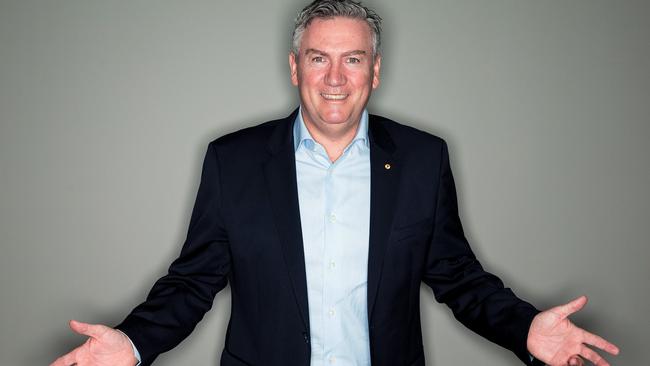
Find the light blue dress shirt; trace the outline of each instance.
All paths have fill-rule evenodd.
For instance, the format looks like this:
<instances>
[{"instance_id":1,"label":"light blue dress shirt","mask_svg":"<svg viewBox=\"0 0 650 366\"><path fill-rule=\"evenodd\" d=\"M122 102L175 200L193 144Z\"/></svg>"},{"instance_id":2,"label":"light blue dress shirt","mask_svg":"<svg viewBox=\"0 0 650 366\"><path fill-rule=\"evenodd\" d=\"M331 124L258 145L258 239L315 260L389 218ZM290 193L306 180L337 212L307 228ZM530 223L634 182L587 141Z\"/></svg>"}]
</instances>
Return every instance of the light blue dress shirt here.
<instances>
[{"instance_id":1,"label":"light blue dress shirt","mask_svg":"<svg viewBox=\"0 0 650 366\"><path fill-rule=\"evenodd\" d=\"M367 279L370 209L370 153L368 137L368 113L364 109L356 135L338 159L332 164L324 147L314 141L304 123L301 110L294 123L294 143L299 204L304 251L308 298L311 347L311 366L370 366L370 357L367 306Z\"/></svg>"}]
</instances>

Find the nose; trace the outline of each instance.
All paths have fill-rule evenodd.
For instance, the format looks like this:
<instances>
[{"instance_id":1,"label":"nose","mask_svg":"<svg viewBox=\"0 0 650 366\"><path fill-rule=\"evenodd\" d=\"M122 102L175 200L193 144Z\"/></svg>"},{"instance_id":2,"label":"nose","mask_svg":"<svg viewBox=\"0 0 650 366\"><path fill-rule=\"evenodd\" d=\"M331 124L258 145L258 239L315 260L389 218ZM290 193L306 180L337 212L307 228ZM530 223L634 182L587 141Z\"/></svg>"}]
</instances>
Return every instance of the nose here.
<instances>
[{"instance_id":1,"label":"nose","mask_svg":"<svg viewBox=\"0 0 650 366\"><path fill-rule=\"evenodd\" d=\"M343 72L342 67L338 62L332 62L325 76L325 81L326 85L331 86L339 86L345 84L346 78Z\"/></svg>"}]
</instances>

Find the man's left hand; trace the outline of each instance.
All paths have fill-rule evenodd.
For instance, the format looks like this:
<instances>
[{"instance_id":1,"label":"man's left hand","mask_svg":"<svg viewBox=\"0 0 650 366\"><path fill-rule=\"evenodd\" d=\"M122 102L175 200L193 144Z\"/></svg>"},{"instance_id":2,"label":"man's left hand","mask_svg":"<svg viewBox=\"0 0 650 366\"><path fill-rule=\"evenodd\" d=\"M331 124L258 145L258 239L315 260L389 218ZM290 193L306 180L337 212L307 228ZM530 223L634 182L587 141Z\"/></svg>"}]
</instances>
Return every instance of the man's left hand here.
<instances>
[{"instance_id":1,"label":"man's left hand","mask_svg":"<svg viewBox=\"0 0 650 366\"><path fill-rule=\"evenodd\" d=\"M582 296L566 304L555 307L540 313L534 318L530 327L527 340L527 346L530 353L536 358L552 366L582 365L582 358L587 359L597 366L610 366L610 364L588 345L596 347L614 355L619 354L619 348L613 344L598 336L582 329L573 324L567 317L583 308L587 302L587 296Z\"/></svg>"}]
</instances>

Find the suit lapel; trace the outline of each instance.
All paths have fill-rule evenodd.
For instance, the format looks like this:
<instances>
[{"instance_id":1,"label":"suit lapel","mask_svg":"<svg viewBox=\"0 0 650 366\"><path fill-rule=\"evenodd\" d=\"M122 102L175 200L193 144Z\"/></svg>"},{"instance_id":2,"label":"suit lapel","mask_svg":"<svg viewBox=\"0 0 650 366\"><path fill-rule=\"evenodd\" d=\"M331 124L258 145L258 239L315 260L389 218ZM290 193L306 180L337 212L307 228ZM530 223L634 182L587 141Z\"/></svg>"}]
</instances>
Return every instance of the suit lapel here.
<instances>
[{"instance_id":1,"label":"suit lapel","mask_svg":"<svg viewBox=\"0 0 650 366\"><path fill-rule=\"evenodd\" d=\"M376 116L370 115L369 129L371 160L371 187L370 220L367 293L368 318L371 319L381 276L383 262L394 216L399 179L401 168L394 155L396 148L388 132L381 124Z\"/></svg>"},{"instance_id":2,"label":"suit lapel","mask_svg":"<svg viewBox=\"0 0 650 366\"><path fill-rule=\"evenodd\" d=\"M293 138L292 127L297 113L296 109L291 115L277 125L269 142L269 148L271 156L264 166L264 172L267 182L270 200L273 211L277 232L279 236L284 257L293 290L301 316L306 328L309 329L308 304L305 265L298 196L295 165L295 153L293 147Z\"/></svg>"}]
</instances>

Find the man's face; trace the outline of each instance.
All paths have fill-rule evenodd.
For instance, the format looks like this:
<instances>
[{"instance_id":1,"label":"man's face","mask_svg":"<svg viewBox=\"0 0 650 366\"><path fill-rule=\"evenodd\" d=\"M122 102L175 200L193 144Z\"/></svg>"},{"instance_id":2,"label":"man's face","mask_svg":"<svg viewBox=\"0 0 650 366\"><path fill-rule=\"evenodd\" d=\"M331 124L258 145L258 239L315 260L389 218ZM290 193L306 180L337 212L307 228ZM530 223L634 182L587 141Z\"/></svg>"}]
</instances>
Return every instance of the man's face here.
<instances>
[{"instance_id":1,"label":"man's face","mask_svg":"<svg viewBox=\"0 0 650 366\"><path fill-rule=\"evenodd\" d=\"M363 20L340 17L328 19L314 19L304 31L301 42L298 57L291 52L289 56L292 84L298 85L305 123L321 129L344 128L354 125L358 122L371 94L371 91L379 86L380 56L373 58L372 50L373 46L370 26Z\"/></svg>"}]
</instances>

